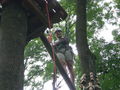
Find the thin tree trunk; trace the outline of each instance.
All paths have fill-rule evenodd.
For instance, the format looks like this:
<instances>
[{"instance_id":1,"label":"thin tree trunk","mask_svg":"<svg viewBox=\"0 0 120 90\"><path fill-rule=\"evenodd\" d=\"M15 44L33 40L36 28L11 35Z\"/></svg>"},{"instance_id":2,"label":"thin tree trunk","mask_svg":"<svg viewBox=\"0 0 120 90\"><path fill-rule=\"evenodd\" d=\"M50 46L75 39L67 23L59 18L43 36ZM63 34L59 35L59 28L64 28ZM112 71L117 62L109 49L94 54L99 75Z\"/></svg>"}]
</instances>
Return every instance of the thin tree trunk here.
<instances>
[{"instance_id":1,"label":"thin tree trunk","mask_svg":"<svg viewBox=\"0 0 120 90\"><path fill-rule=\"evenodd\" d=\"M10 4L5 7L3 7L3 11L1 19L0 37L0 90L23 90L24 72L24 50L26 41L27 23L27 18L25 13L19 4L13 3L8 3Z\"/></svg>"},{"instance_id":2,"label":"thin tree trunk","mask_svg":"<svg viewBox=\"0 0 120 90\"><path fill-rule=\"evenodd\" d=\"M90 52L87 39L87 29L86 20L87 22L86 17L86 8L87 0L77 0L76 5L77 3L77 15L76 30L76 41L78 52L81 62L81 67L82 73L84 73L88 74L90 72L95 72L95 66L94 59L95 61L95 56Z\"/></svg>"}]
</instances>

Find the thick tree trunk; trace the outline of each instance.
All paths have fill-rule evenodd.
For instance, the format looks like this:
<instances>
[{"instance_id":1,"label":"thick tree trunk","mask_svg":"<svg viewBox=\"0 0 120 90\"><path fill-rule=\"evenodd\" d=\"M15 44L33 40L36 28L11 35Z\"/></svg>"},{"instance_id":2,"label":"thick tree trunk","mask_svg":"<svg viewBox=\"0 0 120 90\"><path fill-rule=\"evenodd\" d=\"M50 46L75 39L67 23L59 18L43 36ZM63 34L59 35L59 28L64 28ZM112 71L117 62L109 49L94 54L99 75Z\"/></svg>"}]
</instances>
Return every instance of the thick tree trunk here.
<instances>
[{"instance_id":1,"label":"thick tree trunk","mask_svg":"<svg viewBox=\"0 0 120 90\"><path fill-rule=\"evenodd\" d=\"M79 55L81 62L81 67L82 73L84 73L88 74L90 72L95 72L95 66L94 59L95 61L95 56L90 52L87 40L87 31L86 27L87 29L86 20L86 6L87 2L86 1L88 0L77 0L76 5L77 3L77 16L76 31L76 42Z\"/></svg>"},{"instance_id":2,"label":"thick tree trunk","mask_svg":"<svg viewBox=\"0 0 120 90\"><path fill-rule=\"evenodd\" d=\"M0 37L0 90L23 90L24 72L24 49L26 41L27 23L27 18L25 13L21 7L21 6L15 3L10 3L10 4L3 8L3 11L1 20Z\"/></svg>"},{"instance_id":3,"label":"thick tree trunk","mask_svg":"<svg viewBox=\"0 0 120 90\"><path fill-rule=\"evenodd\" d=\"M77 0L76 5L77 3L77 16L76 31L76 42L79 55L81 63L80 62L81 66L81 70L83 74L81 78L80 83L81 90L98 90L102 89L100 88L97 80L95 74L96 74L95 69L95 57L90 50L88 45L87 36L87 29L86 20L87 22L86 17L86 6L87 2L86 1L88 0Z\"/></svg>"}]
</instances>

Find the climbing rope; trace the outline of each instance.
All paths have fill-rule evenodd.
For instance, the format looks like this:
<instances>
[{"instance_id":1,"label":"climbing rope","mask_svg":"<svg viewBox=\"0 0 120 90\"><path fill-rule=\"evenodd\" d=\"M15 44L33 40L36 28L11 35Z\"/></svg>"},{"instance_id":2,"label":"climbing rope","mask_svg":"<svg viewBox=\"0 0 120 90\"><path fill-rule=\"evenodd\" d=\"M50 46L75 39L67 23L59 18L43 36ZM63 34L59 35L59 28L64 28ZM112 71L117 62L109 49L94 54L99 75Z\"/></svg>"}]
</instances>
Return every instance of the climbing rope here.
<instances>
[{"instance_id":1,"label":"climbing rope","mask_svg":"<svg viewBox=\"0 0 120 90\"><path fill-rule=\"evenodd\" d=\"M46 11L48 23L49 30L50 29L52 28L51 23L49 12L48 6L48 2L49 1L45 0L45 6L46 4L45 8L46 6Z\"/></svg>"},{"instance_id":2,"label":"climbing rope","mask_svg":"<svg viewBox=\"0 0 120 90\"><path fill-rule=\"evenodd\" d=\"M53 45L51 45L52 47L52 53L53 57L52 55L53 59L54 68L53 79L53 90L56 90L55 83L57 79L56 77L56 73L57 71L55 62L56 62L54 51L54 49ZM48 5L48 1L45 0L45 6L46 4L45 8L46 6L46 11L48 22L48 26L50 30L51 28L51 22L49 12ZM53 44L49 41L52 41L52 32L47 32L49 33L48 38L49 43Z\"/></svg>"}]
</instances>

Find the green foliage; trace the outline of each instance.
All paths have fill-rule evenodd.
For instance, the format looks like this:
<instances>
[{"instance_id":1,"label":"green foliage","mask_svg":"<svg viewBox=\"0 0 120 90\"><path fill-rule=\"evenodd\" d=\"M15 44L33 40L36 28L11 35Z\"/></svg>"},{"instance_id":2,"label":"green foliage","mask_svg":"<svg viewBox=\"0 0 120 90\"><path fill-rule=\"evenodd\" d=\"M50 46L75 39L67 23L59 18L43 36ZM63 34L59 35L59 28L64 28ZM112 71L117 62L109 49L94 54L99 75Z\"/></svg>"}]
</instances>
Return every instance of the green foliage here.
<instances>
[{"instance_id":1,"label":"green foliage","mask_svg":"<svg viewBox=\"0 0 120 90\"><path fill-rule=\"evenodd\" d=\"M115 43L110 43L106 45L105 46L105 50L103 51L102 52L104 68L103 69L103 74L101 78L101 80L102 78L101 83L103 87L103 90L108 90L112 89L110 90L116 89L114 90L119 90L120 86L119 87L120 83L120 80L119 82L120 76L119 77L120 70L119 72L120 66L119 68L120 64L120 50L119 52L120 48L120 45L118 43L114 44Z\"/></svg>"},{"instance_id":2,"label":"green foliage","mask_svg":"<svg viewBox=\"0 0 120 90\"><path fill-rule=\"evenodd\" d=\"M45 54L44 53L45 51L46 53L46 49L45 48L39 39L34 39L33 41L32 39L26 47L25 50L25 58L29 59L30 58L36 58L34 59L38 60L41 58L44 58L42 57L47 55ZM42 53L40 52L44 52ZM41 59L42 60L44 59Z\"/></svg>"},{"instance_id":3,"label":"green foliage","mask_svg":"<svg viewBox=\"0 0 120 90\"><path fill-rule=\"evenodd\" d=\"M120 0L114 0L116 2L116 6L119 10L120 8Z\"/></svg>"},{"instance_id":4,"label":"green foliage","mask_svg":"<svg viewBox=\"0 0 120 90\"><path fill-rule=\"evenodd\" d=\"M87 27L88 33L87 31L88 35L88 38L92 38L94 33L96 32L96 27L98 29L102 28L104 24L104 22L103 17L104 19L103 15L104 16L103 12L104 8L103 7L99 5L99 2L91 1L89 1L87 7Z\"/></svg>"},{"instance_id":5,"label":"green foliage","mask_svg":"<svg viewBox=\"0 0 120 90\"><path fill-rule=\"evenodd\" d=\"M76 5L75 0L61 0L60 2L63 7L67 12L69 15L75 14L76 12L75 13Z\"/></svg>"},{"instance_id":6,"label":"green foliage","mask_svg":"<svg viewBox=\"0 0 120 90\"><path fill-rule=\"evenodd\" d=\"M50 61L50 57L48 57L48 54L45 48L41 42L40 39L36 38L38 39L31 40L26 47L25 52L25 69L26 67L25 74L25 81L24 86L30 86L32 88L38 88L40 90L42 89L45 82L51 79L51 75L50 75L52 72L53 64L52 66L52 61ZM37 79L38 77L38 81Z\"/></svg>"},{"instance_id":7,"label":"green foliage","mask_svg":"<svg viewBox=\"0 0 120 90\"><path fill-rule=\"evenodd\" d=\"M43 78L46 82L47 81L51 79L52 79L53 71L53 65L52 61L50 61L45 68L45 70Z\"/></svg>"},{"instance_id":8,"label":"green foliage","mask_svg":"<svg viewBox=\"0 0 120 90\"><path fill-rule=\"evenodd\" d=\"M119 72L120 66L119 68L120 64L120 47L119 43L115 42L115 41L110 43L106 43L103 39L99 40L95 39L91 41L94 41L92 42L91 43L91 50L93 51L97 58L96 64L97 72L99 76L101 82L100 82L102 89L103 90L119 90L120 86L119 86L120 84L120 80L119 82L120 76L119 77L120 70Z\"/></svg>"},{"instance_id":9,"label":"green foliage","mask_svg":"<svg viewBox=\"0 0 120 90\"><path fill-rule=\"evenodd\" d=\"M113 29L112 35L114 36L114 40L117 42L120 42L120 31L119 33L120 30L118 29L114 30Z\"/></svg>"},{"instance_id":10,"label":"green foliage","mask_svg":"<svg viewBox=\"0 0 120 90\"><path fill-rule=\"evenodd\" d=\"M116 17L116 14L119 13L116 7L116 4L113 2L104 2L100 0L96 1L89 1L87 7L87 27L88 33L87 31L88 35L87 33L89 39L92 38L93 38L94 34L98 33L101 29L102 31L102 29L106 23L114 25L119 25L119 22L117 20L118 17Z\"/></svg>"}]
</instances>

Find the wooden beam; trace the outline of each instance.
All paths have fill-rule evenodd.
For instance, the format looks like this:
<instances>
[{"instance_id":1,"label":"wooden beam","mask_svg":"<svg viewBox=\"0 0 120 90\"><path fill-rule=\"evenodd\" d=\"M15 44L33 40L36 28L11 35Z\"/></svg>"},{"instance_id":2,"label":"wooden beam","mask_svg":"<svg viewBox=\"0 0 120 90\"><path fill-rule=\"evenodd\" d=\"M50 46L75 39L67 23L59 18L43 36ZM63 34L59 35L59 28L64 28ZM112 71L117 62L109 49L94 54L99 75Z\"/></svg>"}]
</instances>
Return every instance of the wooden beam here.
<instances>
[{"instance_id":1,"label":"wooden beam","mask_svg":"<svg viewBox=\"0 0 120 90\"><path fill-rule=\"evenodd\" d=\"M23 6L30 11L36 15L43 24L48 25L48 21L46 17L48 17L44 15L40 9L39 5L38 4L38 3L33 0L24 0L23 2Z\"/></svg>"},{"instance_id":2,"label":"wooden beam","mask_svg":"<svg viewBox=\"0 0 120 90\"><path fill-rule=\"evenodd\" d=\"M41 22L48 25L48 23L46 11L46 2L43 0L24 0L23 2L23 6L27 9L29 10L27 11L30 11L36 15L39 19L39 20L43 21ZM51 21L51 24L56 23L57 23L63 20L67 17L67 13L65 11L56 0L48 0L48 5L49 13Z\"/></svg>"},{"instance_id":3,"label":"wooden beam","mask_svg":"<svg viewBox=\"0 0 120 90\"><path fill-rule=\"evenodd\" d=\"M53 53L55 56L56 62L55 60L56 65L58 68L60 72L67 84L70 89L71 90L76 90L74 85L71 81L64 69L61 64L58 58L54 52L52 52L52 48L44 34L45 33L41 33L40 38L45 46L48 52L53 59Z\"/></svg>"},{"instance_id":4,"label":"wooden beam","mask_svg":"<svg viewBox=\"0 0 120 90\"><path fill-rule=\"evenodd\" d=\"M44 30L48 27L44 26L41 26L43 27L40 27L36 29L30 33L27 33L27 41L31 41L30 40L38 37L42 34L39 33L46 31Z\"/></svg>"}]
</instances>

